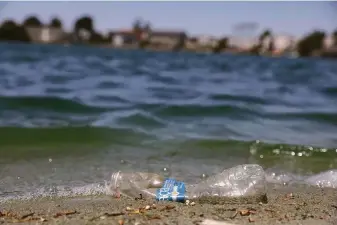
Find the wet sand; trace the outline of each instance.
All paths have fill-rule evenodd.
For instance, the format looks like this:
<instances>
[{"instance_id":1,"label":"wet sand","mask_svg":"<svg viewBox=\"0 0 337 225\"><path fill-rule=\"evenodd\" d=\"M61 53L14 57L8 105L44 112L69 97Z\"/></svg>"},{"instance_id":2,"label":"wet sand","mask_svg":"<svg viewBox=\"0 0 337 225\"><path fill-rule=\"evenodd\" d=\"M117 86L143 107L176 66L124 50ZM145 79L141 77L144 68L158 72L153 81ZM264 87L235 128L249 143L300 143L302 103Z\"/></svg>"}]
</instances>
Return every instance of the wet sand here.
<instances>
[{"instance_id":1,"label":"wet sand","mask_svg":"<svg viewBox=\"0 0 337 225\"><path fill-rule=\"evenodd\" d=\"M165 202L157 202L154 200L136 200L123 197L119 199L115 199L110 196L98 196L67 198L42 198L37 200L17 201L7 202L1 206L0 224L74 224L170 224L180 224L184 225L201 224L218 225L209 221L212 220L221 221L225 224L303 224L314 225L337 224L337 190L328 189L311 188L285 189L275 189L269 188L267 194L268 199L267 203L257 202L260 200L255 198L253 200L241 199L223 199L217 203L211 200L212 204L206 199L200 202L195 202L195 205L187 205L183 203ZM144 209L147 205L151 209Z\"/></svg>"}]
</instances>

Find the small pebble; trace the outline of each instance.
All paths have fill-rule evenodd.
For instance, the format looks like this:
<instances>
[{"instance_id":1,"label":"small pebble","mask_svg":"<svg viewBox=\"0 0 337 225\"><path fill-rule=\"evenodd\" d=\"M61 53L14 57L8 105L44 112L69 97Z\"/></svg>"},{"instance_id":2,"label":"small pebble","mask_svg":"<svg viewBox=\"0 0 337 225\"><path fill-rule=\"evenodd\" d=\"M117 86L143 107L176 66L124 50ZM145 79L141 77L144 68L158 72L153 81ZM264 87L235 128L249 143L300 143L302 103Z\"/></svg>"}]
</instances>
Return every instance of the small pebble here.
<instances>
[{"instance_id":1,"label":"small pebble","mask_svg":"<svg viewBox=\"0 0 337 225\"><path fill-rule=\"evenodd\" d=\"M118 223L119 225L123 225L124 224L124 220L119 220Z\"/></svg>"},{"instance_id":2,"label":"small pebble","mask_svg":"<svg viewBox=\"0 0 337 225\"><path fill-rule=\"evenodd\" d=\"M102 220L106 219L106 216L100 216L101 221Z\"/></svg>"},{"instance_id":3,"label":"small pebble","mask_svg":"<svg viewBox=\"0 0 337 225\"><path fill-rule=\"evenodd\" d=\"M132 211L132 208L130 207L126 207L126 211Z\"/></svg>"},{"instance_id":4,"label":"small pebble","mask_svg":"<svg viewBox=\"0 0 337 225\"><path fill-rule=\"evenodd\" d=\"M152 204L152 208L156 209L156 204Z\"/></svg>"},{"instance_id":5,"label":"small pebble","mask_svg":"<svg viewBox=\"0 0 337 225\"><path fill-rule=\"evenodd\" d=\"M190 205L193 206L197 203L194 202L191 202Z\"/></svg>"},{"instance_id":6,"label":"small pebble","mask_svg":"<svg viewBox=\"0 0 337 225\"><path fill-rule=\"evenodd\" d=\"M149 210L151 208L148 204L145 208L147 210Z\"/></svg>"},{"instance_id":7,"label":"small pebble","mask_svg":"<svg viewBox=\"0 0 337 225\"><path fill-rule=\"evenodd\" d=\"M190 201L188 200L186 200L185 203L187 206L189 205Z\"/></svg>"}]
</instances>

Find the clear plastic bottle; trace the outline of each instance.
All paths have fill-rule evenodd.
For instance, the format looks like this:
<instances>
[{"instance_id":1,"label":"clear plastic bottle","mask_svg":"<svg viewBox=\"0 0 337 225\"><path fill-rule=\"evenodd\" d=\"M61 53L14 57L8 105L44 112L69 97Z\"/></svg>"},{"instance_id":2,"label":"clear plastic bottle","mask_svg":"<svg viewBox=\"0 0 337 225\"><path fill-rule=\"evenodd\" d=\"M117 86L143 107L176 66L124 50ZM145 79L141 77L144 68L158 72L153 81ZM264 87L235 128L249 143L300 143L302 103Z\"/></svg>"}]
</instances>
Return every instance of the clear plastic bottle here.
<instances>
[{"instance_id":1,"label":"clear plastic bottle","mask_svg":"<svg viewBox=\"0 0 337 225\"><path fill-rule=\"evenodd\" d=\"M199 198L204 196L235 197L254 195L261 195L265 194L265 173L262 167L256 164L246 164L240 165L225 170L217 175L209 177L196 184L186 185L186 198L190 199ZM163 176L153 173L140 173L142 172L124 173L120 171L112 174L112 179L108 190L110 194L117 195L121 194L135 198L140 196L140 193L143 198L155 198L157 189L162 187L164 180Z\"/></svg>"},{"instance_id":2,"label":"clear plastic bottle","mask_svg":"<svg viewBox=\"0 0 337 225\"><path fill-rule=\"evenodd\" d=\"M137 172L133 172L125 173L119 171L112 174L111 182L108 186L108 192L114 196L118 197L122 194L129 197L136 198L140 197L144 198L148 198L155 197L155 191L163 185L164 177L154 173Z\"/></svg>"}]
</instances>

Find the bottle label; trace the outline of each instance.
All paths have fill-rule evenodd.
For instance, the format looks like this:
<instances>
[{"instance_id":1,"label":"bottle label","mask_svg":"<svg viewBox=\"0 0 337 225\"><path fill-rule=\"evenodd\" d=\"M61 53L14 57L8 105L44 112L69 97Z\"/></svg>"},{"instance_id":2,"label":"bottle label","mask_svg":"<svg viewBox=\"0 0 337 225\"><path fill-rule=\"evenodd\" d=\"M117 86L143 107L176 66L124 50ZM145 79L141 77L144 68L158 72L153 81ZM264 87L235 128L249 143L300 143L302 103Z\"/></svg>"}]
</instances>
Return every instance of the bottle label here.
<instances>
[{"instance_id":1,"label":"bottle label","mask_svg":"<svg viewBox=\"0 0 337 225\"><path fill-rule=\"evenodd\" d=\"M185 190L185 185L183 182L177 181L174 179L168 178L170 179L166 179L164 183L162 188L158 189L156 195L156 200L161 201L169 201L184 202L185 200L185 194L186 188Z\"/></svg>"}]
</instances>

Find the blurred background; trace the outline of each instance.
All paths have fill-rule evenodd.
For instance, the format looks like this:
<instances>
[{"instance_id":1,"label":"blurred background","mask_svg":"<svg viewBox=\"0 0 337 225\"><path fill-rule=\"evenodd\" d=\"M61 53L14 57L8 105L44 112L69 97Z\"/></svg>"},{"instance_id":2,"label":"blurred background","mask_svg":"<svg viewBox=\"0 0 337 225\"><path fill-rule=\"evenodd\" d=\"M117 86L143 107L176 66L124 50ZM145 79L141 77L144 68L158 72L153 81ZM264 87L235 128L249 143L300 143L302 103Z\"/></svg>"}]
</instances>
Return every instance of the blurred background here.
<instances>
[{"instance_id":1,"label":"blurred background","mask_svg":"<svg viewBox=\"0 0 337 225\"><path fill-rule=\"evenodd\" d=\"M241 52L255 54L303 56L336 56L336 38L337 34L336 25L336 4L332 2L206 2L191 3L187 2L30 2L2 2L0 39L4 40L43 43L52 43L75 44L83 43L111 47L163 49L169 50L176 49L182 49L200 52Z\"/></svg>"}]
</instances>

